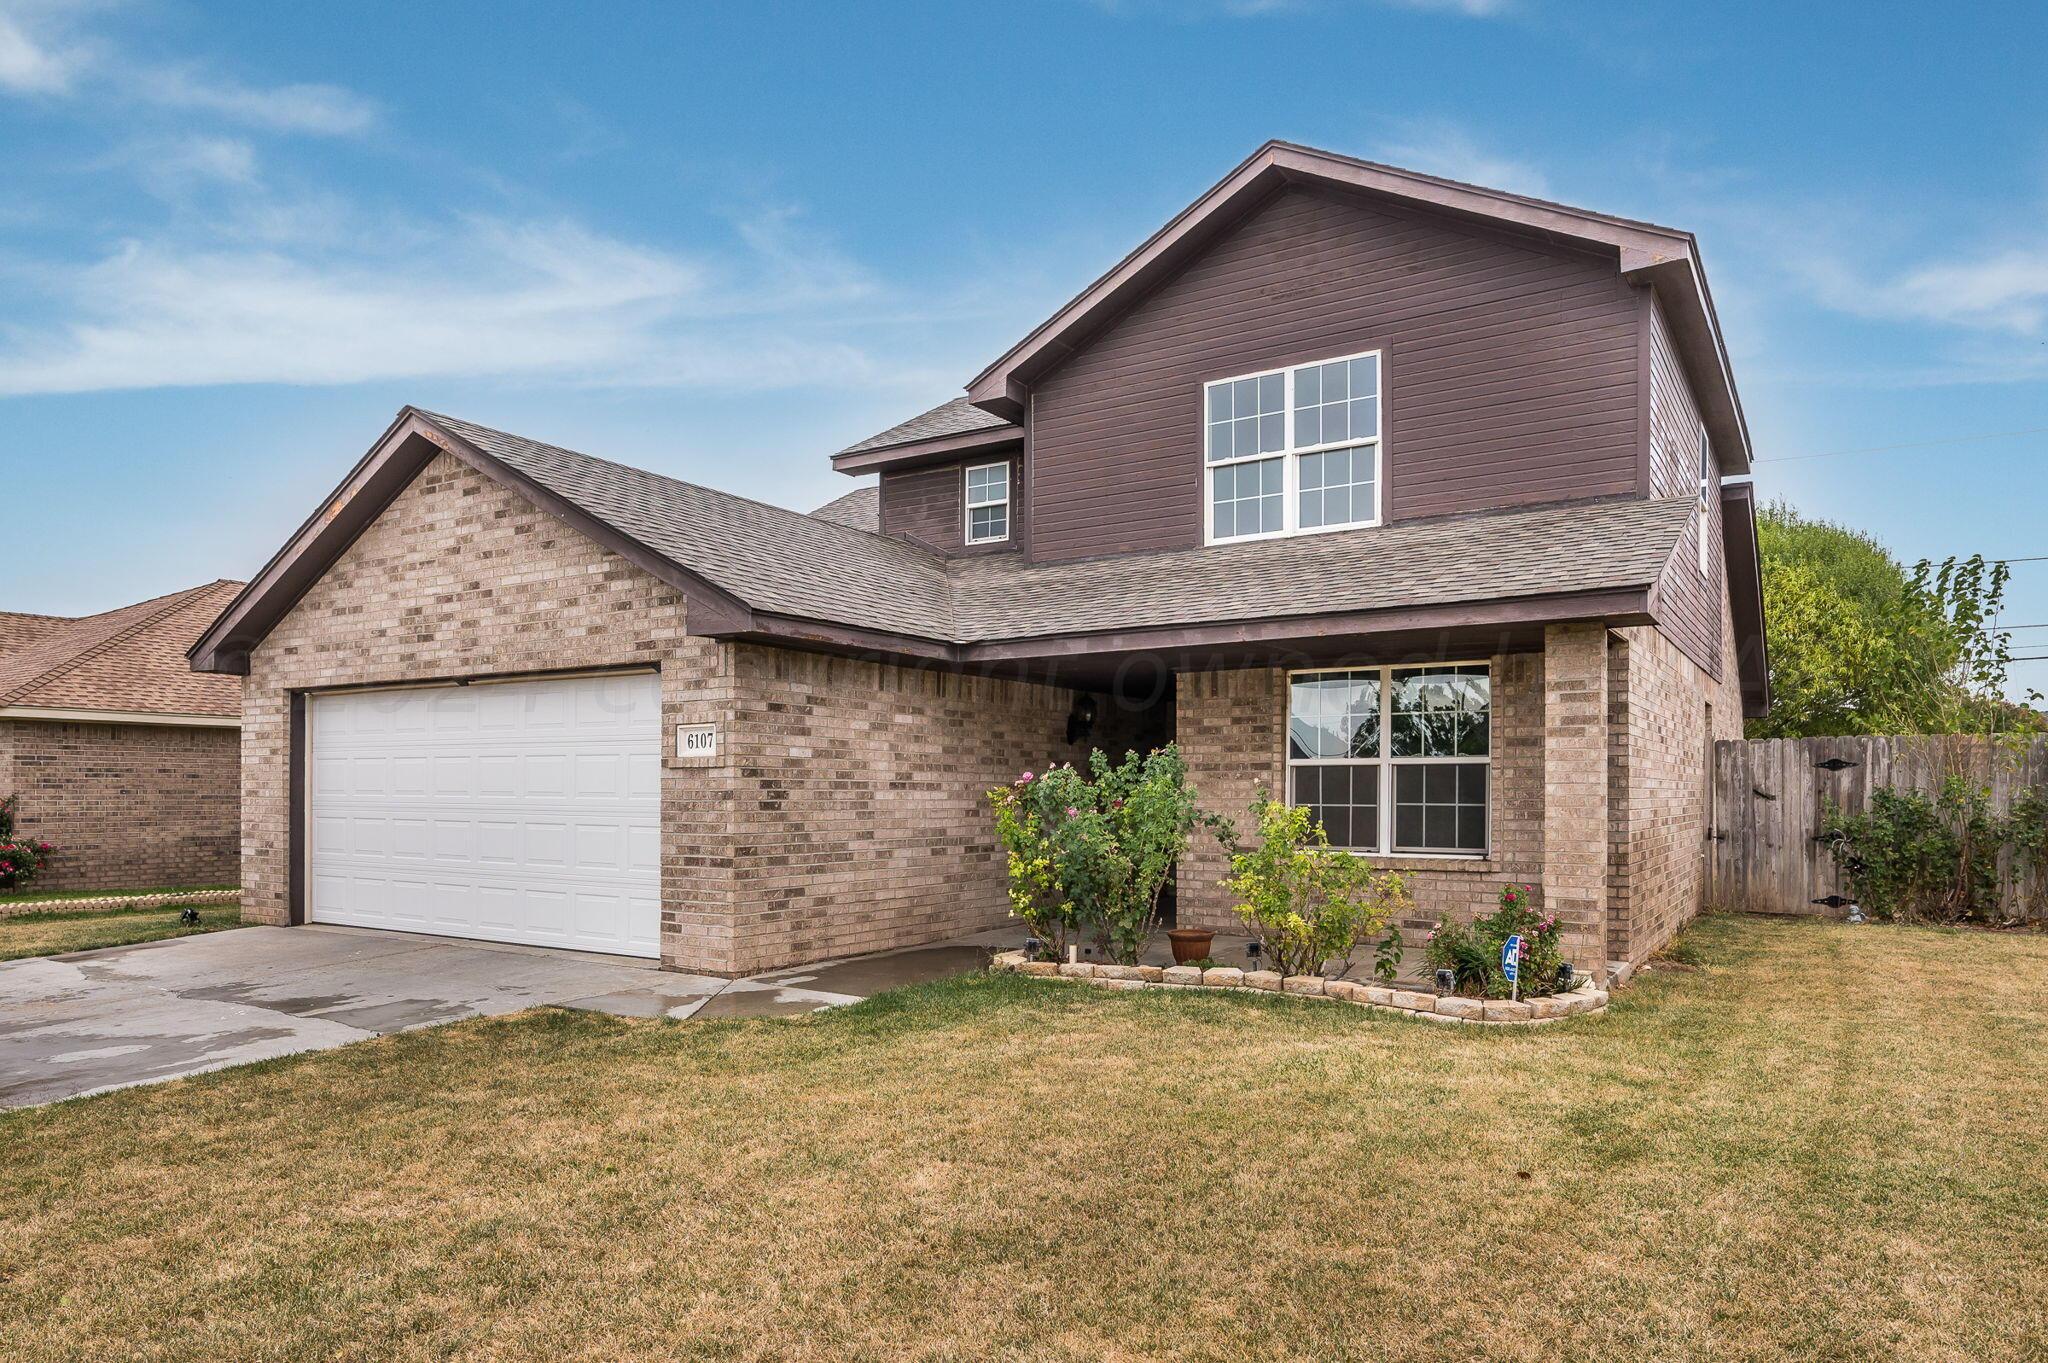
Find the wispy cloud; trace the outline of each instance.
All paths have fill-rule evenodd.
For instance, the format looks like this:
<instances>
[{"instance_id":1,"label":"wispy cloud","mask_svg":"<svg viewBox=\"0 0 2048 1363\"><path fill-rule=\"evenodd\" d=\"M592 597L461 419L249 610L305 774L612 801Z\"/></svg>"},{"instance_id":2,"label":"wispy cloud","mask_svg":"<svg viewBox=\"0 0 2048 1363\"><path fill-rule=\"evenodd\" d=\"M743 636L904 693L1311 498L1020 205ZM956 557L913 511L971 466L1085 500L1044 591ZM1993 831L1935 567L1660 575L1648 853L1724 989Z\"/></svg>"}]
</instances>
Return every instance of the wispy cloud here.
<instances>
[{"instance_id":1,"label":"wispy cloud","mask_svg":"<svg viewBox=\"0 0 2048 1363\"><path fill-rule=\"evenodd\" d=\"M1380 157L1403 167L1491 188L1537 197L1548 197L1552 194L1548 177L1535 163L1511 157L1482 146L1470 133L1456 123L1443 120L1412 121L1378 147Z\"/></svg>"},{"instance_id":2,"label":"wispy cloud","mask_svg":"<svg viewBox=\"0 0 2048 1363\"><path fill-rule=\"evenodd\" d=\"M2035 240L1922 261L1891 272L1858 271L1835 260L1815 262L1815 275L1823 300L1839 310L1868 317L1927 322L1953 327L2004 332L2019 336L2039 336L2048 320L2048 240Z\"/></svg>"},{"instance_id":3,"label":"wispy cloud","mask_svg":"<svg viewBox=\"0 0 2048 1363\"><path fill-rule=\"evenodd\" d=\"M46 7L0 2L0 91L21 95L56 95L66 93L90 57L87 49L41 31L44 26L55 28ZM40 17L45 25L33 22Z\"/></svg>"},{"instance_id":4,"label":"wispy cloud","mask_svg":"<svg viewBox=\"0 0 2048 1363\"><path fill-rule=\"evenodd\" d=\"M830 249L808 254L789 236L786 212L740 226L740 248L724 256L688 257L606 236L573 222L467 218L444 223L357 224L349 240L396 244L373 250L335 246L331 237L230 248L130 240L109 256L68 272L23 267L54 291L56 323L10 329L0 344L0 395L248 383L325 384L443 376L537 376L574 383L762 388L819 381L886 382L892 377L854 346L834 338L837 306L874 298L879 287ZM806 339L790 340L785 318L803 312Z\"/></svg>"},{"instance_id":5,"label":"wispy cloud","mask_svg":"<svg viewBox=\"0 0 2048 1363\"><path fill-rule=\"evenodd\" d=\"M208 75L192 68L178 67L139 71L134 87L137 96L166 108L208 113L241 124L284 132L342 136L365 130L376 120L376 108L369 100L341 87L323 84L292 84L265 88L247 85L218 75Z\"/></svg>"},{"instance_id":6,"label":"wispy cloud","mask_svg":"<svg viewBox=\"0 0 2048 1363\"><path fill-rule=\"evenodd\" d=\"M334 136L360 133L376 121L376 105L358 93L329 84L252 85L221 71L136 56L80 34L83 17L99 6L87 0L0 0L0 92L20 96L94 98L126 104L141 103L167 110L204 115L240 125L278 132Z\"/></svg>"}]
</instances>

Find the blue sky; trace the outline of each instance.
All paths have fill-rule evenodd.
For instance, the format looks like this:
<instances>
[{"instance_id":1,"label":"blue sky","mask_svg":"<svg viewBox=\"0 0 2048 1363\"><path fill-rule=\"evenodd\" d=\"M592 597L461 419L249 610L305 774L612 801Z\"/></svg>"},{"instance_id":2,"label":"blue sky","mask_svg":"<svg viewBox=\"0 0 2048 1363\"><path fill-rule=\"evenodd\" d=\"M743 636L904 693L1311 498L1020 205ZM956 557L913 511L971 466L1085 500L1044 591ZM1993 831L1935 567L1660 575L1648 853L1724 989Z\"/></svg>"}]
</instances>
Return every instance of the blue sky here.
<instances>
[{"instance_id":1,"label":"blue sky","mask_svg":"<svg viewBox=\"0 0 2048 1363\"><path fill-rule=\"evenodd\" d=\"M852 486L828 470L828 452L939 400L1268 137L1281 137L1684 227L1699 234L1757 445L1761 492L1874 531L1901 555L2048 555L2048 98L2031 55L2048 49L2048 6L1573 4L1547 0L1068 1L998 5L201 5L175 0L0 0L0 608L84 613L258 566L406 401L802 508ZM2048 563L2017 567L2008 620L2048 623ZM2048 663L2021 672L2048 690Z\"/></svg>"}]
</instances>

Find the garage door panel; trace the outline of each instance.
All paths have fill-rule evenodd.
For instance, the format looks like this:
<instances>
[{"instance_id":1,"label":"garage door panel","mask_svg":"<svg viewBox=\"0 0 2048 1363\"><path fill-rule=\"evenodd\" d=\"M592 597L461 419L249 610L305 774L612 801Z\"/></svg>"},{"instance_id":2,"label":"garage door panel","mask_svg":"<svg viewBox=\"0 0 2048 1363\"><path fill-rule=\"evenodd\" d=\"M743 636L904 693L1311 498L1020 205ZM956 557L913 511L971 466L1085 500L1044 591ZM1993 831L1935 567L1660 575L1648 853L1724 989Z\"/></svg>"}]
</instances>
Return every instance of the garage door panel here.
<instances>
[{"instance_id":1,"label":"garage door panel","mask_svg":"<svg viewBox=\"0 0 2048 1363\"><path fill-rule=\"evenodd\" d=\"M311 918L325 921L644 955L659 953L659 688L654 676L629 677L563 679L431 691L360 693L314 699L311 709Z\"/></svg>"}]
</instances>

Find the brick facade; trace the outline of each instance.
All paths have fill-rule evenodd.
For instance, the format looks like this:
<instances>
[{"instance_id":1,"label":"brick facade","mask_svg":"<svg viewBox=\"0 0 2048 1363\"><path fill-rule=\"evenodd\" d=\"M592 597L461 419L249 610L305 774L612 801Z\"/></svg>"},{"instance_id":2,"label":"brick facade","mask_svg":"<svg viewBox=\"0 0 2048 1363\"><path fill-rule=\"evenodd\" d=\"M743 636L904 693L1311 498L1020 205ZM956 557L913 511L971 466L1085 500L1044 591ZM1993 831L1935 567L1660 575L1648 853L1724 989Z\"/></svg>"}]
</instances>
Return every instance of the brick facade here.
<instances>
[{"instance_id":1,"label":"brick facade","mask_svg":"<svg viewBox=\"0 0 2048 1363\"><path fill-rule=\"evenodd\" d=\"M664 734L680 723L717 722L727 739L709 765L665 756L662 780L662 962L675 968L731 975L944 938L1004 922L1003 871L981 793L1019 771L1086 754L1064 738L1074 693L1061 688L691 637L682 595L459 462L442 455L355 542L252 653L241 742L244 914L259 922L288 920L290 714L294 691L626 665L660 668ZM1740 731L1733 677L1716 684L1654 630L1616 631L1590 624L1549 630L1544 651L1494 657L1492 851L1485 859L1375 858L1410 875L1418 910L1404 925L1413 943L1441 913L1467 919L1491 907L1503 882L1531 883L1567 925L1569 956L1586 967L1645 957L1697 908L1707 697L1720 733ZM1285 790L1285 671L1257 668L1181 674L1172 713L1204 806L1241 821L1256 789ZM1220 848L1202 836L1181 869L1178 913L1190 924L1232 926ZM1104 700L1094 740L1116 747L1151 721Z\"/></svg>"},{"instance_id":2,"label":"brick facade","mask_svg":"<svg viewBox=\"0 0 2048 1363\"><path fill-rule=\"evenodd\" d=\"M288 921L290 710L294 690L639 664L661 669L663 734L681 723L717 722L727 736L720 759L707 766L665 755L662 783L662 962L669 967L727 975L927 940L1000 924L1007 906L982 792L1026 765L1073 754L1063 741L1072 694L1062 689L892 667L688 636L681 594L445 454L431 463L253 651L244 704L242 849L245 916L273 924Z\"/></svg>"},{"instance_id":3,"label":"brick facade","mask_svg":"<svg viewBox=\"0 0 2048 1363\"><path fill-rule=\"evenodd\" d=\"M239 804L238 741L231 728L0 720L0 793L20 796L19 834L48 841L59 850L34 887L49 890L118 889L234 883L237 873Z\"/></svg>"},{"instance_id":4,"label":"brick facade","mask_svg":"<svg viewBox=\"0 0 2048 1363\"><path fill-rule=\"evenodd\" d=\"M737 894L730 970L746 971L933 941L998 926L1008 917L1004 867L983 793L1027 770L1086 756L1064 740L1072 693L1036 684L920 670L766 647L737 648L732 738Z\"/></svg>"},{"instance_id":5,"label":"brick facade","mask_svg":"<svg viewBox=\"0 0 2048 1363\"><path fill-rule=\"evenodd\" d=\"M1407 941L1416 946L1440 915L1469 919L1492 908L1503 883L1541 884L1544 762L1542 655L1529 653L1493 657L1492 850L1487 858L1373 857L1373 864L1403 871L1417 907L1402 924ZM1248 806L1258 791L1285 792L1286 672L1278 668L1182 673L1177 690L1177 734L1204 808L1232 818L1241 829L1249 829ZM1228 869L1216 841L1203 834L1184 863L1179 878L1180 921L1219 930L1238 928L1230 896L1219 884Z\"/></svg>"},{"instance_id":6,"label":"brick facade","mask_svg":"<svg viewBox=\"0 0 2048 1363\"><path fill-rule=\"evenodd\" d=\"M1535 885L1537 904L1560 915L1568 959L1591 970L1616 962L1639 964L1668 942L1701 907L1709 738L1739 737L1742 703L1732 667L1717 682L1654 627L1613 630L1588 624L1548 630L1545 652L1496 656L1493 667L1492 848L1485 859L1373 857L1372 862L1407 874L1417 909L1402 925L1412 946L1441 915L1467 921L1492 909L1502 884ZM1244 823L1255 791L1285 789L1286 673L1276 668L1182 674L1178 683L1178 736L1205 807ZM1214 928L1235 928L1221 850L1202 838L1183 864L1179 898L1182 922Z\"/></svg>"}]
</instances>

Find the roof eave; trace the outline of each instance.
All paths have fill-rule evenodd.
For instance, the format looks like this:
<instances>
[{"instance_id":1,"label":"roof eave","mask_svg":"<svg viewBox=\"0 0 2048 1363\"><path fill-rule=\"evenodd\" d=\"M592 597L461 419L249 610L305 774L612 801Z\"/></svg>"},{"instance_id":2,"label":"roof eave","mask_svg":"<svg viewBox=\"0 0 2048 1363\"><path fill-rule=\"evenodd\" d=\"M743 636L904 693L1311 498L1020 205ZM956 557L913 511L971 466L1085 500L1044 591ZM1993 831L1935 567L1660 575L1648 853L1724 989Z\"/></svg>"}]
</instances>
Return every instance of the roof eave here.
<instances>
[{"instance_id":1,"label":"roof eave","mask_svg":"<svg viewBox=\"0 0 2048 1363\"><path fill-rule=\"evenodd\" d=\"M846 452L831 456L835 471L854 476L886 469L901 469L942 462L968 455L1012 448L1021 446L1024 434L1021 428L1013 425L990 427L983 430L911 441L885 447Z\"/></svg>"},{"instance_id":2,"label":"roof eave","mask_svg":"<svg viewBox=\"0 0 2048 1363\"><path fill-rule=\"evenodd\" d=\"M195 671L247 676L250 652L437 454L445 452L513 490L594 541L684 593L691 632L711 634L744 628L751 619L751 608L730 593L587 512L437 423L416 408L406 407L315 512L222 612L186 653Z\"/></svg>"},{"instance_id":3,"label":"roof eave","mask_svg":"<svg viewBox=\"0 0 2048 1363\"><path fill-rule=\"evenodd\" d=\"M1724 556L1727 567L1730 608L1736 644L1736 660L1745 718L1760 718L1768 713L1772 703L1767 644L1767 629L1761 583L1760 549L1756 526L1754 488L1751 483L1726 484L1720 489Z\"/></svg>"}]
</instances>

